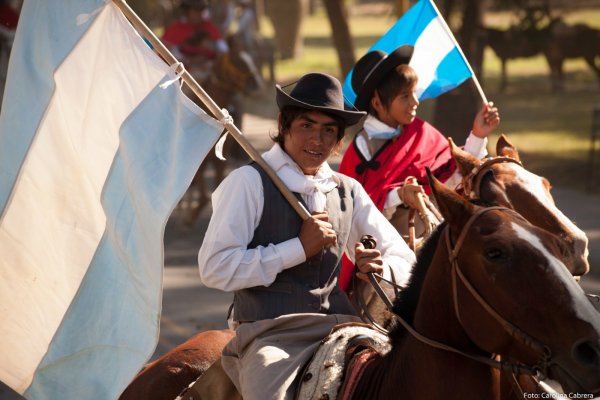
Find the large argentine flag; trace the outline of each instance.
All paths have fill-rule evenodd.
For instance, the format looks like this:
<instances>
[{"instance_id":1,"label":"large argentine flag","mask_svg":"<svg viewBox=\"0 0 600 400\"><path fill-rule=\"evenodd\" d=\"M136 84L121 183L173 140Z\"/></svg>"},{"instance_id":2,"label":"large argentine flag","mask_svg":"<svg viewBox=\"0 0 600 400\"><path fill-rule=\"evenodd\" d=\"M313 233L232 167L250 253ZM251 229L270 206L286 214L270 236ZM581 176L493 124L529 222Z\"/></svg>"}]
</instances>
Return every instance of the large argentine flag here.
<instances>
[{"instance_id":1,"label":"large argentine flag","mask_svg":"<svg viewBox=\"0 0 600 400\"><path fill-rule=\"evenodd\" d=\"M25 0L12 53L9 74L0 120L0 380L29 399L115 399L149 358L157 344L161 302L164 227L170 212L189 184L199 164L214 143L222 127L185 98L176 84L163 88L158 85L175 77L171 71L149 48L112 3L101 0Z\"/></svg>"},{"instance_id":2,"label":"large argentine flag","mask_svg":"<svg viewBox=\"0 0 600 400\"><path fill-rule=\"evenodd\" d=\"M432 0L420 0L401 17L368 51L379 50L389 53L402 45L408 44L414 46L415 50L410 64L416 71L419 77L417 89L417 94L420 100L436 97L458 86L464 81L474 75L472 71L452 33ZM345 98L353 104L356 98L356 94L351 86L352 70L345 80L343 87Z\"/></svg>"}]
</instances>

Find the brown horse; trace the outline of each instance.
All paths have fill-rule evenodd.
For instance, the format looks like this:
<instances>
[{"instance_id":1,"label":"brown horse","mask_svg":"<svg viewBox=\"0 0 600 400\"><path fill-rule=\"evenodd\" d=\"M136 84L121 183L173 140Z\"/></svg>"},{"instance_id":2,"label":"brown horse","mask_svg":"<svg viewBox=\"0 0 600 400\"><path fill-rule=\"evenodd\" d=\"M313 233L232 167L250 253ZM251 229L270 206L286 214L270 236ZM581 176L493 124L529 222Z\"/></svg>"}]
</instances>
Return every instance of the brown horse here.
<instances>
[{"instance_id":1,"label":"brown horse","mask_svg":"<svg viewBox=\"0 0 600 400\"><path fill-rule=\"evenodd\" d=\"M413 272L413 277L396 302L394 312L410 324L415 331L427 338L413 336L401 324L390 333L393 348L388 354L368 364L355 388L353 399L493 399L498 397L497 375L490 360L494 354L517 365L531 367L558 381L567 392L600 393L600 317L570 275L564 263L560 261L562 242L555 236L530 224L512 210L480 207L472 204L434 180L432 186L436 200L445 222L428 241Z\"/></svg>"},{"instance_id":2,"label":"brown horse","mask_svg":"<svg viewBox=\"0 0 600 400\"><path fill-rule=\"evenodd\" d=\"M595 61L600 57L600 30L592 28L584 24L568 25L560 18L555 18L551 22L548 28L551 38L547 43L544 49L544 52L551 71L551 75L552 87L555 92L564 90L564 82L563 63L565 59L578 58L584 58L589 67L595 74L600 84L600 62Z\"/></svg>"},{"instance_id":3,"label":"brown horse","mask_svg":"<svg viewBox=\"0 0 600 400\"><path fill-rule=\"evenodd\" d=\"M457 164L459 171L463 176L462 191L466 197L473 199L478 198L490 203L513 209L518 212L531 223L556 235L564 241L564 252L562 256L573 275L578 276L583 275L589 271L588 252L588 239L584 232L579 228L557 208L552 197L548 180L525 169L522 164L517 149L509 141L505 135L501 135L496 146L497 157L482 161L455 146L451 139L449 140L452 155Z\"/></svg>"},{"instance_id":4,"label":"brown horse","mask_svg":"<svg viewBox=\"0 0 600 400\"><path fill-rule=\"evenodd\" d=\"M493 399L499 396L498 374L492 361L493 355L500 355L510 368L539 372L559 382L567 392L600 394L600 317L567 271L568 261L562 263L563 243L558 237L532 225L511 209L497 207L485 208L472 204L434 179L432 185L437 203L446 221L434 233L424 246L408 287L402 291L393 310L419 334L413 337L400 323L389 333L393 348L388 354L373 360L366 366L353 390L353 399ZM195 339L195 347L215 349L214 343ZM185 385L168 382L173 392L184 389Z\"/></svg>"},{"instance_id":5,"label":"brown horse","mask_svg":"<svg viewBox=\"0 0 600 400\"><path fill-rule=\"evenodd\" d=\"M251 57L245 52L232 47L230 52L221 55L217 60L208 78L202 85L204 89L216 104L227 109L237 127L241 127L243 113L241 95L253 96L263 91L264 85L262 78ZM219 160L214 152L210 152L203 161L193 179L189 189L181 203L181 209L183 216L181 221L185 227L192 227L202 210L210 200L209 188L207 184L208 178L207 174L209 165L213 167L214 175L214 186L218 185L224 178L227 164L239 165L250 160L246 154L233 138L227 138L223 150L223 154L227 161ZM229 40L230 44L234 45L234 41Z\"/></svg>"},{"instance_id":6,"label":"brown horse","mask_svg":"<svg viewBox=\"0 0 600 400\"><path fill-rule=\"evenodd\" d=\"M578 228L556 208L554 201L550 192L550 185L546 179L524 170L517 150L509 141L505 135L501 135L496 146L497 157L482 161L476 159L456 146L450 141L452 155L464 177L462 186L463 192L467 197L482 199L487 202L497 204L517 210L533 224L563 238L566 252L563 256L571 261L566 265L571 267L570 272L577 277L589 272L587 241L585 233ZM543 390L531 376L518 375L508 372L501 372L501 383L502 399L523 398L523 393L538 393Z\"/></svg>"},{"instance_id":7,"label":"brown horse","mask_svg":"<svg viewBox=\"0 0 600 400\"><path fill-rule=\"evenodd\" d=\"M567 25L562 18L558 17L552 19L546 26L542 27L531 26L525 29L518 26L512 26L507 30L502 30L491 28L481 28L481 35L484 43L490 47L501 61L501 73L500 92L505 91L507 84L507 75L506 64L509 59L531 57L543 53L550 69L550 78L553 92L564 90L564 79L563 64L566 59L583 58L594 73L600 84L600 64L597 60L600 56L600 30L592 28L584 24Z\"/></svg>"},{"instance_id":8,"label":"brown horse","mask_svg":"<svg viewBox=\"0 0 600 400\"><path fill-rule=\"evenodd\" d=\"M171 350L155 361L147 365L135 378L122 394L120 400L151 400L174 399L186 387L208 369L210 365L220 358L223 347L234 335L234 330L218 330L199 333L184 343Z\"/></svg>"},{"instance_id":9,"label":"brown horse","mask_svg":"<svg viewBox=\"0 0 600 400\"><path fill-rule=\"evenodd\" d=\"M487 27L480 30L481 37L485 45L489 46L494 52L501 62L501 69L500 92L504 92L507 86L507 61L511 59L532 57L542 53L548 41L549 33L548 29L539 29L532 27L525 29L515 26L511 26L508 30L503 30Z\"/></svg>"},{"instance_id":10,"label":"brown horse","mask_svg":"<svg viewBox=\"0 0 600 400\"><path fill-rule=\"evenodd\" d=\"M518 151L505 135L500 135L496 147L497 157L480 160L458 147L449 139L451 154L463 179L458 191L470 199L480 199L490 204L495 204L514 209L531 223L556 235L563 239L565 252L563 256L569 259L568 265L572 274L578 278L589 271L588 252L588 240L586 234L557 208L550 192L550 183L545 179L523 168ZM359 285L359 295L353 298L364 299L365 317L370 318L369 314L373 315L378 323L386 320L385 306L369 285ZM406 228L407 212L399 209L390 221L402 234ZM424 231L418 240L421 245L430 234ZM387 295L393 296L395 291L390 287L385 287ZM418 220L414 220L418 224L424 225ZM419 211L419 215L426 214Z\"/></svg>"}]
</instances>

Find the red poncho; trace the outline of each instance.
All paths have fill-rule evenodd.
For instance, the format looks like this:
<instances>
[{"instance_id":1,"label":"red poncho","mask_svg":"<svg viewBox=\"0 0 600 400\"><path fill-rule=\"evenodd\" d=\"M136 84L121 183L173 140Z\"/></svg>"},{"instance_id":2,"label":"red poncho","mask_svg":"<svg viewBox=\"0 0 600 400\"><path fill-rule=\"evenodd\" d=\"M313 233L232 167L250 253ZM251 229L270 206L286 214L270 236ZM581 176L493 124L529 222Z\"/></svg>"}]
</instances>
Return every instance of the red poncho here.
<instances>
[{"instance_id":1,"label":"red poncho","mask_svg":"<svg viewBox=\"0 0 600 400\"><path fill-rule=\"evenodd\" d=\"M447 138L431 125L420 119L416 118L411 124L404 127L401 135L386 142L370 161L366 161L357 149L355 141L349 146L341 162L339 172L356 179L361 183L378 208L382 210L389 191L401 185L407 177L412 176L416 177L420 185L424 186L426 191L430 192L426 174L425 167L429 167L435 176L443 182L451 176L456 167L451 156Z\"/></svg>"},{"instance_id":2,"label":"red poncho","mask_svg":"<svg viewBox=\"0 0 600 400\"><path fill-rule=\"evenodd\" d=\"M216 52L210 48L200 43L194 43L194 36L200 32L207 34L207 39L215 42L222 38L219 29L209 20L204 20L197 24L194 24L186 20L180 20L175 22L166 28L162 38L165 43L175 46L179 46L181 52L186 55L193 56L202 56L208 59L212 59L216 58Z\"/></svg>"},{"instance_id":3,"label":"red poncho","mask_svg":"<svg viewBox=\"0 0 600 400\"><path fill-rule=\"evenodd\" d=\"M339 168L339 172L356 179L361 183L377 207L382 211L389 191L400 186L408 176L415 176L419 184L424 186L426 192L430 193L425 167L429 167L434 175L443 182L450 178L456 167L451 155L447 138L431 125L416 117L412 123L404 127L401 135L386 142L370 161L364 159L362 155L356 147L355 139L349 147L344 155ZM344 258L340 280L340 284L343 289L347 290L352 274L353 267L350 261Z\"/></svg>"}]
</instances>

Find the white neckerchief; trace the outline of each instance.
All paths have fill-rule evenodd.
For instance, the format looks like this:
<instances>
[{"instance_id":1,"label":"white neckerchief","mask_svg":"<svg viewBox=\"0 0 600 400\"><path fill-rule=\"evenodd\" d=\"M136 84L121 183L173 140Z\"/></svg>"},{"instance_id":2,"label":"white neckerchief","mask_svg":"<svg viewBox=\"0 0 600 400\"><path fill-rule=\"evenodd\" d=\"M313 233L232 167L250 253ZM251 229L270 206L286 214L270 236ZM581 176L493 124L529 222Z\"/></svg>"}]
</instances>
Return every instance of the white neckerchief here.
<instances>
[{"instance_id":1,"label":"white neckerchief","mask_svg":"<svg viewBox=\"0 0 600 400\"><path fill-rule=\"evenodd\" d=\"M400 135L401 133L401 126L394 128L389 126L375 117L370 114L368 114L365 120L363 127L369 139L390 139Z\"/></svg>"},{"instance_id":2,"label":"white neckerchief","mask_svg":"<svg viewBox=\"0 0 600 400\"><path fill-rule=\"evenodd\" d=\"M276 143L268 152L263 155L265 159L290 190L294 192L306 195L306 199L309 212L320 212L325 210L326 200L326 194L339 185L339 179L335 175L327 163L325 163L320 167L315 176L305 175L299 167L285 151Z\"/></svg>"}]
</instances>

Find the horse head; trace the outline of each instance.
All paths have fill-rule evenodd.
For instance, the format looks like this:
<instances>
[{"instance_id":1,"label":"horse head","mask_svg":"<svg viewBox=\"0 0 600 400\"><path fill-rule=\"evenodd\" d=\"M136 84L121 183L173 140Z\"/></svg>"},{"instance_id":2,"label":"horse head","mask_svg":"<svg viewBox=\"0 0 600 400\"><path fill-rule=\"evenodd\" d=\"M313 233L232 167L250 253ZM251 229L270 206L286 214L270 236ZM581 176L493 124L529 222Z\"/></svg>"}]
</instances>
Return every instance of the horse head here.
<instances>
[{"instance_id":1,"label":"horse head","mask_svg":"<svg viewBox=\"0 0 600 400\"><path fill-rule=\"evenodd\" d=\"M437 279L449 296L446 301L453 310L455 326L459 325L464 335L475 348L490 355L497 354L514 363L511 367L527 366L533 371L558 381L567 392L600 394L600 316L571 276L567 267L573 268L571 259L563 259L564 242L546 230L533 225L512 209L501 207L482 207L475 205L442 184L430 175L433 193L447 226L428 271L437 278L426 276L427 281ZM449 337L460 338L461 334L448 333ZM428 318L434 318L430 309ZM427 297L423 291L421 298Z\"/></svg>"},{"instance_id":2,"label":"horse head","mask_svg":"<svg viewBox=\"0 0 600 400\"><path fill-rule=\"evenodd\" d=\"M459 171L463 177L462 186L465 196L472 199L479 198L490 203L513 209L519 213L531 223L556 235L562 239L565 244L565 252L562 257L572 274L576 276L581 276L589 271L588 252L588 239L584 232L558 209L550 192L551 187L547 179L537 175L525 169L522 164L517 149L509 141L505 135L501 135L497 143L497 157L484 160L480 160L459 148L449 139L452 156L457 164Z\"/></svg>"}]
</instances>

